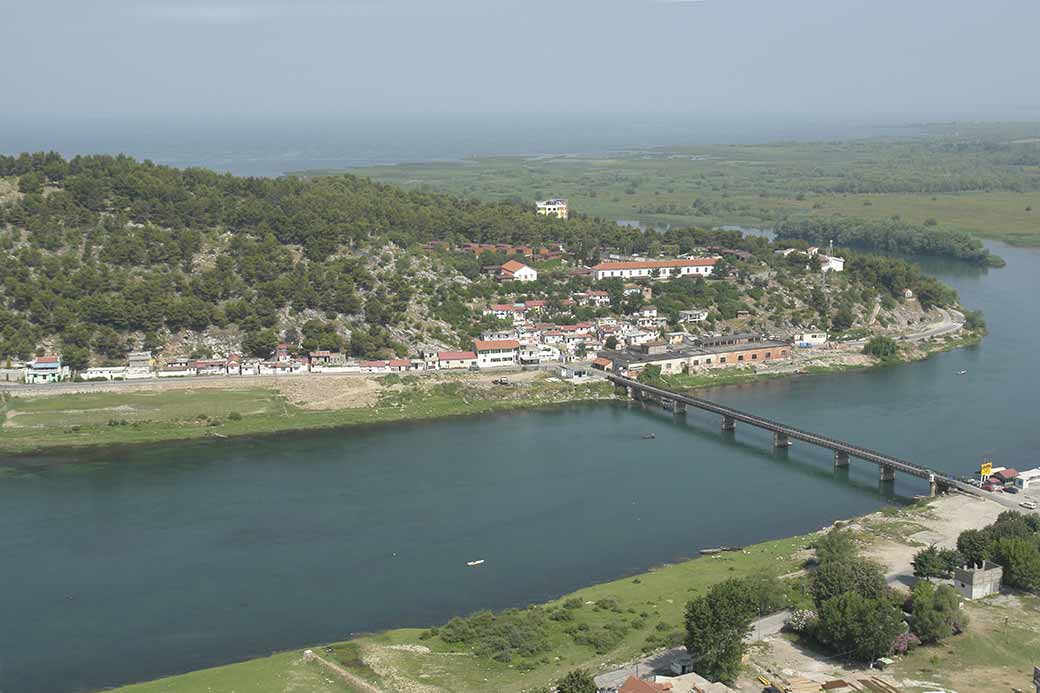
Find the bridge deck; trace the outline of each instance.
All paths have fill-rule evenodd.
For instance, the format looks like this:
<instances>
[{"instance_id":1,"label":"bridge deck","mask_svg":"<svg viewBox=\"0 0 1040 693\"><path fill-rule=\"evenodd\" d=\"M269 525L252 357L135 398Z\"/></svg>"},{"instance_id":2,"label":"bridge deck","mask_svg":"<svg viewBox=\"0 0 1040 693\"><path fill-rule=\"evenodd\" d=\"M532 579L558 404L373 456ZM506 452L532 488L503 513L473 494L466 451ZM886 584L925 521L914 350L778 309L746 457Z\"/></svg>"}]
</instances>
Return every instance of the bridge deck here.
<instances>
[{"instance_id":1,"label":"bridge deck","mask_svg":"<svg viewBox=\"0 0 1040 693\"><path fill-rule=\"evenodd\" d=\"M946 484L975 493L975 489L954 479L948 475L908 461L867 448L851 444L847 442L803 430L707 400L678 393L646 384L614 374L607 374L608 380L620 386L633 388L660 398L672 400L777 433L785 435L789 438L804 441L880 465L886 466L923 479L941 481Z\"/></svg>"}]
</instances>

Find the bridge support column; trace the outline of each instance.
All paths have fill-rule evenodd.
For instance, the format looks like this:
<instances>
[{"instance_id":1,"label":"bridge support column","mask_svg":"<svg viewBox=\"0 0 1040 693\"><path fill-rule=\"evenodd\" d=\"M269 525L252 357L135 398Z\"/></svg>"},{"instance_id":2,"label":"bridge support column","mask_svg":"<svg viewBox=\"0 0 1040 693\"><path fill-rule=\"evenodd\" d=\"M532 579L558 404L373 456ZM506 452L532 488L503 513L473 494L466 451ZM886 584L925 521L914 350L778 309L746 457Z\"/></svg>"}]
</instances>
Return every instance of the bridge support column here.
<instances>
[{"instance_id":1,"label":"bridge support column","mask_svg":"<svg viewBox=\"0 0 1040 693\"><path fill-rule=\"evenodd\" d=\"M667 398L661 398L660 403L662 408L669 411L674 411L675 401Z\"/></svg>"},{"instance_id":2,"label":"bridge support column","mask_svg":"<svg viewBox=\"0 0 1040 693\"><path fill-rule=\"evenodd\" d=\"M791 445L790 441L787 435L783 433L777 432L773 432L773 444L774 448L780 448L787 447Z\"/></svg>"},{"instance_id":3,"label":"bridge support column","mask_svg":"<svg viewBox=\"0 0 1040 693\"><path fill-rule=\"evenodd\" d=\"M939 489L938 486L938 482L933 475L929 480L929 497L935 497L938 493Z\"/></svg>"},{"instance_id":4,"label":"bridge support column","mask_svg":"<svg viewBox=\"0 0 1040 693\"><path fill-rule=\"evenodd\" d=\"M687 406L685 402L677 401L673 401L673 413L677 415L685 415L687 411Z\"/></svg>"},{"instance_id":5,"label":"bridge support column","mask_svg":"<svg viewBox=\"0 0 1040 693\"><path fill-rule=\"evenodd\" d=\"M879 466L880 472L879 476L879 480L883 482L890 481L894 481L895 477L895 469L892 467L883 464Z\"/></svg>"},{"instance_id":6,"label":"bridge support column","mask_svg":"<svg viewBox=\"0 0 1040 693\"><path fill-rule=\"evenodd\" d=\"M723 415L721 427L721 430L725 432L735 431L735 419L730 416Z\"/></svg>"},{"instance_id":7,"label":"bridge support column","mask_svg":"<svg viewBox=\"0 0 1040 693\"><path fill-rule=\"evenodd\" d=\"M632 399L636 401L643 401L643 393L641 389L633 387L629 387L629 394Z\"/></svg>"},{"instance_id":8,"label":"bridge support column","mask_svg":"<svg viewBox=\"0 0 1040 693\"><path fill-rule=\"evenodd\" d=\"M834 451L834 468L846 468L850 465L849 453L842 451Z\"/></svg>"}]
</instances>

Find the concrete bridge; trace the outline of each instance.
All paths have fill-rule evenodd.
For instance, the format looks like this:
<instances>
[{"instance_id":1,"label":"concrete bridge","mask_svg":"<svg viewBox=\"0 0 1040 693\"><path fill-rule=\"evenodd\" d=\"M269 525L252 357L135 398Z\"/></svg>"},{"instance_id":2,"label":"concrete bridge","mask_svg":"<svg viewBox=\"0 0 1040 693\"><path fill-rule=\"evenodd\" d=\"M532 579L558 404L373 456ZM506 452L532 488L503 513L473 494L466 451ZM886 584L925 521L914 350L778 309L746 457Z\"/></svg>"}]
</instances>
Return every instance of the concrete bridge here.
<instances>
[{"instance_id":1,"label":"concrete bridge","mask_svg":"<svg viewBox=\"0 0 1040 693\"><path fill-rule=\"evenodd\" d=\"M878 464L880 481L893 481L897 471L928 481L931 495L954 488L977 495L977 489L948 475L896 457L819 434L806 431L713 402L642 383L632 379L613 374L607 374L607 379L620 389L624 388L631 399L658 401L661 406L678 414L685 413L687 407L695 407L721 416L722 431L734 431L737 421L773 432L773 447L788 447L794 439L833 450L835 468L848 467L851 457Z\"/></svg>"}]
</instances>

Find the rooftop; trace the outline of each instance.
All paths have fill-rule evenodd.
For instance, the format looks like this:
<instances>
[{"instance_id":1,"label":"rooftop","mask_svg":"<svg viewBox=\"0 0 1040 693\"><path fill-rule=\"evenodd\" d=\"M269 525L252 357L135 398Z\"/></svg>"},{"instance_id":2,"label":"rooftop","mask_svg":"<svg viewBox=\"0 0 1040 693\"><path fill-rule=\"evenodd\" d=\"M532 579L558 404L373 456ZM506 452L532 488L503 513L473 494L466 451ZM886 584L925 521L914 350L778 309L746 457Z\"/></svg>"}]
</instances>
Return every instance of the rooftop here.
<instances>
[{"instance_id":1,"label":"rooftop","mask_svg":"<svg viewBox=\"0 0 1040 693\"><path fill-rule=\"evenodd\" d=\"M475 340L475 347L477 352L503 349L515 349L519 347L519 342L516 340Z\"/></svg>"},{"instance_id":2,"label":"rooftop","mask_svg":"<svg viewBox=\"0 0 1040 693\"><path fill-rule=\"evenodd\" d=\"M684 267L705 266L713 266L718 262L713 258L694 258L692 259L654 260L638 261L616 262L602 262L592 267L593 270L643 269Z\"/></svg>"}]
</instances>

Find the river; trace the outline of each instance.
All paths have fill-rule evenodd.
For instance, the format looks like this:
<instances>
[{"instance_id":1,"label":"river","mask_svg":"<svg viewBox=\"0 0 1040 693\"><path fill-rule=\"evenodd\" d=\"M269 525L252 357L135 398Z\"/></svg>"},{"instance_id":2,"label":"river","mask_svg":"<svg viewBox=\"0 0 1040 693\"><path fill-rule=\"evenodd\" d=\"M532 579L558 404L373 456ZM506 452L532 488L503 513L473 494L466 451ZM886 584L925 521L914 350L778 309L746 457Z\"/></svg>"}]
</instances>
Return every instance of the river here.
<instances>
[{"instance_id":1,"label":"river","mask_svg":"<svg viewBox=\"0 0 1040 693\"><path fill-rule=\"evenodd\" d=\"M893 486L879 487L876 466L854 461L848 476L833 472L829 453L802 445L774 453L767 433L738 426L735 436L720 433L717 418L691 410L685 421L631 404L590 404L420 424L402 424L265 439L184 444L80 456L5 460L0 469L0 550L4 589L0 591L0 690L24 693L89 690L227 662L385 627L436 624L455 614L539 601L590 584L695 555L702 546L748 543L800 533L926 490L921 482L900 477ZM988 453L998 465L1035 467L1040 436L1035 407L1040 386L1032 348L1040 336L1034 295L1040 251L993 246L1009 265L996 271L933 261L925 267L958 289L966 306L984 309L991 333L980 346L934 356L921 363L852 373L801 377L708 391L703 396L948 471L966 474ZM467 569L466 560L486 559L480 570Z\"/></svg>"}]
</instances>

